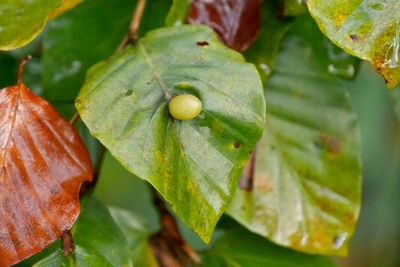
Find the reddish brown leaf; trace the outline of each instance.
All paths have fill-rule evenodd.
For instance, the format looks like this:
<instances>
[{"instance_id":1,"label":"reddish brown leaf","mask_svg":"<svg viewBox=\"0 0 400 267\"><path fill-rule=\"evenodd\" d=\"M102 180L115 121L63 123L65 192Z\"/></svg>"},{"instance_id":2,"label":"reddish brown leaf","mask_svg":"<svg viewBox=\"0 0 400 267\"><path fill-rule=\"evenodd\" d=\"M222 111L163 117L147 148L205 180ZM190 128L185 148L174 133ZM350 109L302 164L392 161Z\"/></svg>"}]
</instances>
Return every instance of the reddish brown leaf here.
<instances>
[{"instance_id":1,"label":"reddish brown leaf","mask_svg":"<svg viewBox=\"0 0 400 267\"><path fill-rule=\"evenodd\" d=\"M29 91L20 80L19 85L10 87L0 90L0 266L5 267L16 263L31 255L40 251L62 235L62 231L70 228L79 214L79 190L82 182L91 180L92 170L90 159L77 131L62 118L46 101Z\"/></svg>"},{"instance_id":2,"label":"reddish brown leaf","mask_svg":"<svg viewBox=\"0 0 400 267\"><path fill-rule=\"evenodd\" d=\"M192 24L204 24L209 26L217 32L221 40L228 46L238 51L244 51L254 42L258 35L260 28L261 17L260 14L260 0L193 0L190 7L188 17L188 22Z\"/></svg>"}]
</instances>

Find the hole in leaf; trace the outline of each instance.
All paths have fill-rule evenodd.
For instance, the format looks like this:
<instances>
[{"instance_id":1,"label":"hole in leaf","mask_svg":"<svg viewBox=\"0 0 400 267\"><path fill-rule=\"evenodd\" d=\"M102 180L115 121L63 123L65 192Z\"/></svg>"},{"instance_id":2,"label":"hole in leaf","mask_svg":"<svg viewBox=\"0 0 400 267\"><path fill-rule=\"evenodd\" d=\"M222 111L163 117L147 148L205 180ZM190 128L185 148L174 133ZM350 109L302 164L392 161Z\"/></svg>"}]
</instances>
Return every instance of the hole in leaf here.
<instances>
[{"instance_id":1,"label":"hole in leaf","mask_svg":"<svg viewBox=\"0 0 400 267\"><path fill-rule=\"evenodd\" d=\"M358 39L357 35L352 34L348 36L354 41L358 41Z\"/></svg>"},{"instance_id":2,"label":"hole in leaf","mask_svg":"<svg viewBox=\"0 0 400 267\"><path fill-rule=\"evenodd\" d=\"M210 44L206 41L200 41L196 43L198 46L207 46Z\"/></svg>"},{"instance_id":3,"label":"hole in leaf","mask_svg":"<svg viewBox=\"0 0 400 267\"><path fill-rule=\"evenodd\" d=\"M347 238L347 233L343 233L338 235L333 238L333 247L336 249L338 249L342 247Z\"/></svg>"}]
</instances>

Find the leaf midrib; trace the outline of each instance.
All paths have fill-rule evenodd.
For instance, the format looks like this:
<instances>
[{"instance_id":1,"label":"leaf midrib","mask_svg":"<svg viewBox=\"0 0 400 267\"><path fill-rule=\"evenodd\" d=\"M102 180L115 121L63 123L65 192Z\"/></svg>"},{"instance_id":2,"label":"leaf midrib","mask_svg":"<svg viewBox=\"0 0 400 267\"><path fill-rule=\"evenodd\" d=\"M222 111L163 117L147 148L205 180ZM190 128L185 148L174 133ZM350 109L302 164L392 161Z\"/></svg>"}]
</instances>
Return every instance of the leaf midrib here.
<instances>
[{"instance_id":1,"label":"leaf midrib","mask_svg":"<svg viewBox=\"0 0 400 267\"><path fill-rule=\"evenodd\" d=\"M17 118L17 113L20 101L20 94L22 89L21 88L21 84L19 84L18 87L17 92L14 96L16 99L15 107L14 108L12 118L12 122L9 134L6 141L4 148L3 157L3 161L1 167L0 177L2 176L5 170L5 165L7 161L8 149L9 144L11 140L11 137L15 126L16 116Z\"/></svg>"},{"instance_id":2,"label":"leaf midrib","mask_svg":"<svg viewBox=\"0 0 400 267\"><path fill-rule=\"evenodd\" d=\"M166 87L163 83L162 81L159 73L155 67L149 54L146 50L145 46L139 41L137 44L139 48L139 51L142 52L143 55L152 72L152 73L160 88L163 92L167 100L168 100L172 97L171 96Z\"/></svg>"}]
</instances>

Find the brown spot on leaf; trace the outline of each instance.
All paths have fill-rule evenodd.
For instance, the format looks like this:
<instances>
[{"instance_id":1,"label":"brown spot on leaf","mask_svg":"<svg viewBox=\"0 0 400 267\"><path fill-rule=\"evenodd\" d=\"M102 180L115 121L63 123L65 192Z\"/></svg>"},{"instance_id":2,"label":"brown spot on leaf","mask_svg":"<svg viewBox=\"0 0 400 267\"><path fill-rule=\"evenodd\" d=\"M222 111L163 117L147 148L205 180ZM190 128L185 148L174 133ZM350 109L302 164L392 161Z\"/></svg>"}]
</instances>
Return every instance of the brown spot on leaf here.
<instances>
[{"instance_id":1,"label":"brown spot on leaf","mask_svg":"<svg viewBox=\"0 0 400 267\"><path fill-rule=\"evenodd\" d=\"M258 191L264 192L268 192L272 190L273 186L272 184L266 176L257 176L255 179L254 183L255 189L256 187Z\"/></svg>"},{"instance_id":2,"label":"brown spot on leaf","mask_svg":"<svg viewBox=\"0 0 400 267\"><path fill-rule=\"evenodd\" d=\"M336 154L340 152L342 147L342 142L338 139L334 137L325 134L321 134L318 136L318 140L329 153Z\"/></svg>"},{"instance_id":3,"label":"brown spot on leaf","mask_svg":"<svg viewBox=\"0 0 400 267\"><path fill-rule=\"evenodd\" d=\"M237 149L240 148L241 144L237 142L236 141L233 145L233 147Z\"/></svg>"},{"instance_id":4,"label":"brown spot on leaf","mask_svg":"<svg viewBox=\"0 0 400 267\"><path fill-rule=\"evenodd\" d=\"M201 46L207 46L210 44L206 41L200 41L196 43L196 45Z\"/></svg>"}]
</instances>

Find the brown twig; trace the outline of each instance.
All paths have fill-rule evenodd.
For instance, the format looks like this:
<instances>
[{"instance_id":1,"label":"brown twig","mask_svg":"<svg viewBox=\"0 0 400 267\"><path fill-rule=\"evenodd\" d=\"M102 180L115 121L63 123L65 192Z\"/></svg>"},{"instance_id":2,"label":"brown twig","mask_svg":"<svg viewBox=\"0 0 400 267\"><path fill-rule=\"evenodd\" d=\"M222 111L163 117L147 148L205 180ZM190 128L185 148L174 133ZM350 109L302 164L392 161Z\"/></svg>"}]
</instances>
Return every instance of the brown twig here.
<instances>
[{"instance_id":1,"label":"brown twig","mask_svg":"<svg viewBox=\"0 0 400 267\"><path fill-rule=\"evenodd\" d=\"M120 44L116 50L116 52L120 51L129 43L134 43L137 41L138 37L138 32L140 25L141 20L143 15L147 0L138 0L134 11L132 17L130 24L129 31L124 37Z\"/></svg>"},{"instance_id":2,"label":"brown twig","mask_svg":"<svg viewBox=\"0 0 400 267\"><path fill-rule=\"evenodd\" d=\"M22 78L24 69L24 65L32 59L32 57L33 56L29 55L27 56L23 59L22 60L19 65L18 72L17 84L20 85L24 82L23 81Z\"/></svg>"},{"instance_id":3,"label":"brown twig","mask_svg":"<svg viewBox=\"0 0 400 267\"><path fill-rule=\"evenodd\" d=\"M71 231L69 229L64 231L63 230L61 239L62 243L62 248L64 256L68 256L72 254L74 250L74 244Z\"/></svg>"},{"instance_id":4,"label":"brown twig","mask_svg":"<svg viewBox=\"0 0 400 267\"><path fill-rule=\"evenodd\" d=\"M247 191L251 191L253 190L254 176L255 165L256 155L256 150L254 150L251 154L244 169L241 178L240 176L239 185L238 183L239 188Z\"/></svg>"},{"instance_id":5,"label":"brown twig","mask_svg":"<svg viewBox=\"0 0 400 267\"><path fill-rule=\"evenodd\" d=\"M196 253L184 239L181 234L174 216L170 213L164 202L157 192L152 187L153 197L153 202L160 216L161 226L161 231L153 236L150 240L151 246L160 266L185 266L192 265L192 263L200 264L201 262L200 257Z\"/></svg>"},{"instance_id":6,"label":"brown twig","mask_svg":"<svg viewBox=\"0 0 400 267\"><path fill-rule=\"evenodd\" d=\"M70 120L69 123L70 125L74 126L80 118L80 116L78 112L76 112Z\"/></svg>"}]
</instances>

